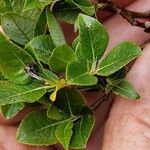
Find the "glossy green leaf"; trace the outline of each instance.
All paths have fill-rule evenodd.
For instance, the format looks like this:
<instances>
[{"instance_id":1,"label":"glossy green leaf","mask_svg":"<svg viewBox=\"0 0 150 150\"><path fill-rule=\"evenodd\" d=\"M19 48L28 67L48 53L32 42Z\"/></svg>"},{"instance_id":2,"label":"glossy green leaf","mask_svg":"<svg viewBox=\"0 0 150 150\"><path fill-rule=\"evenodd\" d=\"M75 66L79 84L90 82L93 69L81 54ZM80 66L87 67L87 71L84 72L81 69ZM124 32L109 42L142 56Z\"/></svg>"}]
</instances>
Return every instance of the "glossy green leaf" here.
<instances>
[{"instance_id":1,"label":"glossy green leaf","mask_svg":"<svg viewBox=\"0 0 150 150\"><path fill-rule=\"evenodd\" d=\"M53 120L47 117L45 112L32 112L24 119L19 128L17 134L17 140L22 143L25 144L40 146L43 146L55 144L58 142L56 137L55 134L56 127L61 124L69 120L63 120L59 121Z\"/></svg>"},{"instance_id":2,"label":"glossy green leaf","mask_svg":"<svg viewBox=\"0 0 150 150\"><path fill-rule=\"evenodd\" d=\"M108 40L109 40L108 34L104 26L101 24L95 19L91 17L81 14L80 14L78 19L79 25L79 29L80 39L81 49L82 53L86 59L87 59L92 63L93 63L99 59L103 55L108 44Z\"/></svg>"},{"instance_id":3,"label":"glossy green leaf","mask_svg":"<svg viewBox=\"0 0 150 150\"><path fill-rule=\"evenodd\" d=\"M45 63L48 64L49 64L49 60L52 52L55 47L55 46L52 39L50 35L40 35L42 36L38 36L31 40L27 45L27 46L31 46L35 51L36 54L39 59L40 60Z\"/></svg>"},{"instance_id":4,"label":"glossy green leaf","mask_svg":"<svg viewBox=\"0 0 150 150\"><path fill-rule=\"evenodd\" d=\"M6 119L9 119L17 115L20 111L24 109L24 103L20 102L21 103L17 103L6 105L1 106L1 111L3 115Z\"/></svg>"},{"instance_id":5,"label":"glossy green leaf","mask_svg":"<svg viewBox=\"0 0 150 150\"><path fill-rule=\"evenodd\" d=\"M91 115L86 115L76 122L73 128L73 134L71 140L70 147L74 149L81 149L86 148L87 142L91 133L92 130L94 126L95 120L93 116Z\"/></svg>"},{"instance_id":6,"label":"glossy green leaf","mask_svg":"<svg viewBox=\"0 0 150 150\"><path fill-rule=\"evenodd\" d=\"M65 38L63 34L62 30L59 24L56 19L52 13L53 12L51 12L47 10L47 20L49 31L54 43L55 43L56 46L58 46L66 44Z\"/></svg>"},{"instance_id":7,"label":"glossy green leaf","mask_svg":"<svg viewBox=\"0 0 150 150\"><path fill-rule=\"evenodd\" d=\"M104 76L108 76L116 72L120 69L127 65L127 64L141 54L141 51L139 47L135 44L131 42L122 42L122 43L118 45L107 55L99 66L97 72L98 75Z\"/></svg>"},{"instance_id":8,"label":"glossy green leaf","mask_svg":"<svg viewBox=\"0 0 150 150\"><path fill-rule=\"evenodd\" d=\"M91 4L89 0L72 0L73 3L85 13L88 15L92 15L90 16L94 15L95 11L94 5Z\"/></svg>"},{"instance_id":9,"label":"glossy green leaf","mask_svg":"<svg viewBox=\"0 0 150 150\"><path fill-rule=\"evenodd\" d=\"M9 13L4 14L2 17L2 27L6 35L8 36L13 40L18 43L24 45L31 40L34 36L35 25L36 23L35 21L29 18L21 16L17 14L9 12Z\"/></svg>"},{"instance_id":10,"label":"glossy green leaf","mask_svg":"<svg viewBox=\"0 0 150 150\"><path fill-rule=\"evenodd\" d=\"M137 92L131 84L126 80L122 80L124 79L117 81L116 82L112 82L113 86L112 91L117 95L118 95L122 96L126 98L135 100L140 98L139 94Z\"/></svg>"},{"instance_id":11,"label":"glossy green leaf","mask_svg":"<svg viewBox=\"0 0 150 150\"><path fill-rule=\"evenodd\" d=\"M49 86L44 86L41 84L34 82L33 82L29 84L24 86L18 85L15 84L9 81L0 81L0 105L4 105L11 104L19 102L27 102L31 103L36 101L40 99L45 93L47 88L49 88Z\"/></svg>"},{"instance_id":12,"label":"glossy green leaf","mask_svg":"<svg viewBox=\"0 0 150 150\"><path fill-rule=\"evenodd\" d=\"M59 46L54 49L51 56L49 61L49 65L51 69L58 72L62 72L66 70L67 65L71 62L74 61L75 57L74 50L73 52L72 48L67 45L61 45L63 46Z\"/></svg>"},{"instance_id":13,"label":"glossy green leaf","mask_svg":"<svg viewBox=\"0 0 150 150\"><path fill-rule=\"evenodd\" d=\"M83 96L75 90L73 89L64 89L66 88L59 90L57 94L57 98L54 104L55 104L56 107L66 113L72 116L73 116L77 114L81 114L82 111L85 106L85 104Z\"/></svg>"},{"instance_id":14,"label":"glossy green leaf","mask_svg":"<svg viewBox=\"0 0 150 150\"><path fill-rule=\"evenodd\" d=\"M31 77L26 73L26 67L30 64L35 63L32 57L23 50L7 40L1 33L0 36L0 69L2 72L4 76L10 80L16 83L22 84L26 84L30 82L31 81Z\"/></svg>"},{"instance_id":15,"label":"glossy green leaf","mask_svg":"<svg viewBox=\"0 0 150 150\"><path fill-rule=\"evenodd\" d=\"M62 120L68 117L67 116L67 115L59 109L54 105L52 105L50 104L47 111L47 116L52 119L55 120Z\"/></svg>"},{"instance_id":16,"label":"glossy green leaf","mask_svg":"<svg viewBox=\"0 0 150 150\"><path fill-rule=\"evenodd\" d=\"M75 62L71 62L67 67L66 74L66 80L68 84L75 85L85 86L94 85L97 83L97 78L91 75L90 70L91 67L90 66L88 62L87 63L85 62L81 62L73 61Z\"/></svg>"},{"instance_id":17,"label":"glossy green leaf","mask_svg":"<svg viewBox=\"0 0 150 150\"><path fill-rule=\"evenodd\" d=\"M47 5L51 3L51 2L55 0L25 0L24 12L25 11L33 9L42 8L43 8Z\"/></svg>"},{"instance_id":18,"label":"glossy green leaf","mask_svg":"<svg viewBox=\"0 0 150 150\"><path fill-rule=\"evenodd\" d=\"M72 133L73 123L72 121L67 121L69 122L65 122L58 126L55 132L56 136L58 140L63 146L65 150L68 150L69 148L69 146L73 131Z\"/></svg>"}]
</instances>

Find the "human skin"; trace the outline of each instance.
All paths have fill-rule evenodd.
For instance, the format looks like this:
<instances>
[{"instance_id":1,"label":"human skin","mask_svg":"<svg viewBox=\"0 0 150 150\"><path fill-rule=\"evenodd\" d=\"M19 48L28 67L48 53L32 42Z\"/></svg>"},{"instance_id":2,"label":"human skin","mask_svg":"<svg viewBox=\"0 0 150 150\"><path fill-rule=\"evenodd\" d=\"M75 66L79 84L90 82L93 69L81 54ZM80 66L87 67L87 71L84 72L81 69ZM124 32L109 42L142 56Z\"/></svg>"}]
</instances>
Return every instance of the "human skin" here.
<instances>
[{"instance_id":1,"label":"human skin","mask_svg":"<svg viewBox=\"0 0 150 150\"><path fill-rule=\"evenodd\" d=\"M148 45L143 51L142 55L137 59L129 72L126 77L134 86L141 96L141 99L136 101L129 100L119 97L115 97L112 104L112 100L109 100L103 103L100 107L95 113L96 119L96 123L95 128L87 146L86 150L150 150L150 87L149 80L150 82L150 45ZM110 41L109 46L107 52L115 45L122 41L127 40L133 41L141 45L150 38L149 34L144 33L142 29L129 25L126 21L119 16L113 16L105 21L104 24L107 28L109 32L110 37ZM26 113L24 112L18 115L15 119L8 121L4 120L4 118L0 115L0 150L61 150L62 148L58 145L54 147L33 147L20 144L16 142L15 136L17 127L15 127L19 120L23 119L21 118L30 110L26 110ZM150 0L125 0L127 1L120 0L116 0L119 4L123 6L128 5L132 1L133 3L128 6L129 9L134 10L141 11L145 11L150 10ZM98 93L92 94L86 93L87 101L90 104L99 96ZM70 39L72 35L66 35ZM68 28L65 24L63 28Z\"/></svg>"}]
</instances>

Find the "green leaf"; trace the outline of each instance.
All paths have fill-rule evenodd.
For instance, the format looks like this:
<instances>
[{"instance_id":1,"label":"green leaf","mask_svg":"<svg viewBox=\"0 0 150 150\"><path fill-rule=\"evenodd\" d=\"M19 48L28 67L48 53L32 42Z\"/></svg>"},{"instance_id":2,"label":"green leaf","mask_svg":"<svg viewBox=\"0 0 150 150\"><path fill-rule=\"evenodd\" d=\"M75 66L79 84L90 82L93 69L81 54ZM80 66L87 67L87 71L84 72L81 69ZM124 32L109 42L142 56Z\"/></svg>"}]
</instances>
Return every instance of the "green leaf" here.
<instances>
[{"instance_id":1,"label":"green leaf","mask_svg":"<svg viewBox=\"0 0 150 150\"><path fill-rule=\"evenodd\" d=\"M31 10L31 9L44 8L45 6L49 4L53 1L55 0L26 0L25 2L24 11Z\"/></svg>"},{"instance_id":2,"label":"green leaf","mask_svg":"<svg viewBox=\"0 0 150 150\"><path fill-rule=\"evenodd\" d=\"M44 9L39 17L39 18L36 25L34 36L42 35L46 33L47 25L46 12L46 10Z\"/></svg>"},{"instance_id":3,"label":"green leaf","mask_svg":"<svg viewBox=\"0 0 150 150\"><path fill-rule=\"evenodd\" d=\"M37 20L41 12L41 11L40 9L36 9L28 11L27 11L24 13L23 11L25 0L20 0L22 1L18 0L0 0L0 2L3 4L0 4L0 14L3 14L7 12L11 12L10 11L18 14L22 16L27 17L32 19Z\"/></svg>"},{"instance_id":4,"label":"green leaf","mask_svg":"<svg viewBox=\"0 0 150 150\"><path fill-rule=\"evenodd\" d=\"M68 84L75 85L85 86L94 85L97 83L97 78L91 75L90 71L90 67L88 61L87 63L83 62L79 62L76 61L72 62L67 66L66 73L66 80Z\"/></svg>"},{"instance_id":5,"label":"green leaf","mask_svg":"<svg viewBox=\"0 0 150 150\"><path fill-rule=\"evenodd\" d=\"M55 144L58 142L56 137L55 134L56 127L61 124L68 121L69 119L59 121L53 120L47 117L45 112L32 112L23 120L18 130L17 135L17 140L22 143L25 144L40 146L46 146L50 145Z\"/></svg>"},{"instance_id":6,"label":"green leaf","mask_svg":"<svg viewBox=\"0 0 150 150\"><path fill-rule=\"evenodd\" d=\"M8 41L4 35L0 34L0 69L5 77L12 81L16 83L22 84L26 84L30 82L31 81L31 77L26 73L26 68L31 62L31 64L35 63L31 56L28 54L22 49L18 47L12 43Z\"/></svg>"},{"instance_id":7,"label":"green leaf","mask_svg":"<svg viewBox=\"0 0 150 150\"><path fill-rule=\"evenodd\" d=\"M50 104L47 111L47 116L52 119L55 120L62 120L68 117L67 116L67 115L59 109L54 105L52 105Z\"/></svg>"},{"instance_id":8,"label":"green leaf","mask_svg":"<svg viewBox=\"0 0 150 150\"><path fill-rule=\"evenodd\" d=\"M20 102L21 103L17 103L6 105L1 106L1 111L3 115L6 119L10 119L17 115L20 111L24 109L24 103Z\"/></svg>"},{"instance_id":9,"label":"green leaf","mask_svg":"<svg viewBox=\"0 0 150 150\"><path fill-rule=\"evenodd\" d=\"M36 64L34 64L37 71L37 73L43 72L44 69L37 55L36 54L34 49L30 46L25 45L27 46L24 48L24 52L25 50L31 57L32 55L33 60L34 58L35 63Z\"/></svg>"},{"instance_id":10,"label":"green leaf","mask_svg":"<svg viewBox=\"0 0 150 150\"><path fill-rule=\"evenodd\" d=\"M5 80L6 79L4 75L3 75L1 71L0 72L0 80Z\"/></svg>"},{"instance_id":11,"label":"green leaf","mask_svg":"<svg viewBox=\"0 0 150 150\"><path fill-rule=\"evenodd\" d=\"M59 77L55 74L49 70L48 69L44 69L44 72L40 74L41 76L42 77L47 80L47 83L51 85L55 85L55 87L59 80Z\"/></svg>"},{"instance_id":12,"label":"green leaf","mask_svg":"<svg viewBox=\"0 0 150 150\"><path fill-rule=\"evenodd\" d=\"M4 105L16 103L21 102L26 102L31 103L36 101L40 99L45 93L47 88L49 88L49 86L43 86L43 85L39 83L33 82L31 84L23 86L19 85L17 85L9 81L0 81L0 105Z\"/></svg>"},{"instance_id":13,"label":"green leaf","mask_svg":"<svg viewBox=\"0 0 150 150\"><path fill-rule=\"evenodd\" d=\"M67 45L61 45L63 46L59 46L54 49L49 61L50 68L55 71L57 72L61 72L65 71L68 64L72 61L74 61L75 57L74 50L73 52L72 48Z\"/></svg>"},{"instance_id":14,"label":"green leaf","mask_svg":"<svg viewBox=\"0 0 150 150\"><path fill-rule=\"evenodd\" d=\"M55 46L50 35L40 35L42 36L38 36L31 40L27 45L27 46L31 46L35 51L36 54L39 59L40 60L46 64L49 64L49 60L52 52L55 47Z\"/></svg>"},{"instance_id":15,"label":"green leaf","mask_svg":"<svg viewBox=\"0 0 150 150\"><path fill-rule=\"evenodd\" d=\"M94 126L95 121L94 116L90 115L86 115L76 122L73 128L73 134L71 140L70 147L74 149L79 149L86 148L87 142L89 138L91 132Z\"/></svg>"},{"instance_id":16,"label":"green leaf","mask_svg":"<svg viewBox=\"0 0 150 150\"><path fill-rule=\"evenodd\" d=\"M89 0L81 0L83 1L79 0L72 0L73 3L85 13L88 15L92 15L91 16L95 14L95 10L94 5L91 4Z\"/></svg>"},{"instance_id":17,"label":"green leaf","mask_svg":"<svg viewBox=\"0 0 150 150\"><path fill-rule=\"evenodd\" d=\"M54 10L54 15L59 19L62 21L72 24L74 24L77 18L79 13L81 12L78 8L71 5L67 5L67 4L66 2L64 6L59 5L61 6L57 6L57 8L58 9Z\"/></svg>"},{"instance_id":18,"label":"green leaf","mask_svg":"<svg viewBox=\"0 0 150 150\"><path fill-rule=\"evenodd\" d=\"M9 2L6 1L8 0L0 0L0 14L3 14L7 12L12 10L12 8Z\"/></svg>"},{"instance_id":19,"label":"green leaf","mask_svg":"<svg viewBox=\"0 0 150 150\"><path fill-rule=\"evenodd\" d=\"M24 17L14 13L10 12L5 14L2 16L2 27L7 36L8 36L13 40L18 43L24 45L30 41L34 36L35 25L36 23L35 21L29 18Z\"/></svg>"},{"instance_id":20,"label":"green leaf","mask_svg":"<svg viewBox=\"0 0 150 150\"><path fill-rule=\"evenodd\" d=\"M131 42L122 42L122 43L118 45L107 55L99 66L97 72L98 75L104 76L108 76L116 72L120 69L127 65L127 64L141 54L141 51L139 47L135 44Z\"/></svg>"},{"instance_id":21,"label":"green leaf","mask_svg":"<svg viewBox=\"0 0 150 150\"><path fill-rule=\"evenodd\" d=\"M79 114L81 114L82 111L85 106L85 102L83 101L85 101L82 95L75 90L73 89L64 89L66 88L59 90L57 94L57 98L55 102L54 103L55 106L59 109L68 114L72 116Z\"/></svg>"},{"instance_id":22,"label":"green leaf","mask_svg":"<svg viewBox=\"0 0 150 150\"><path fill-rule=\"evenodd\" d=\"M109 76L108 75L109 80L113 80L120 79L126 78L125 77L127 73L126 67L124 67L122 68L116 72L112 74Z\"/></svg>"},{"instance_id":23,"label":"green leaf","mask_svg":"<svg viewBox=\"0 0 150 150\"><path fill-rule=\"evenodd\" d=\"M16 14L21 14L24 6L25 0L20 0L22 1L18 0L4 0L8 2L6 3L9 3L11 6L13 10L13 12L18 13Z\"/></svg>"},{"instance_id":24,"label":"green leaf","mask_svg":"<svg viewBox=\"0 0 150 150\"><path fill-rule=\"evenodd\" d=\"M108 44L108 40L109 40L108 34L104 26L101 24L95 19L91 17L81 14L80 14L78 19L79 25L80 42L81 46L82 55L88 60L92 63L93 63L99 59L103 55Z\"/></svg>"},{"instance_id":25,"label":"green leaf","mask_svg":"<svg viewBox=\"0 0 150 150\"><path fill-rule=\"evenodd\" d=\"M124 79L120 80L119 80L115 82L112 82L113 86L112 91L117 95L118 95L122 96L126 98L135 100L140 98L139 94L137 92L131 84L126 80L122 80Z\"/></svg>"},{"instance_id":26,"label":"green leaf","mask_svg":"<svg viewBox=\"0 0 150 150\"><path fill-rule=\"evenodd\" d=\"M80 37L78 36L77 36L72 43L72 46L73 50L76 50L76 48L78 45L80 41Z\"/></svg>"},{"instance_id":27,"label":"green leaf","mask_svg":"<svg viewBox=\"0 0 150 150\"><path fill-rule=\"evenodd\" d=\"M72 133L73 123L72 121L67 121L69 122L65 122L58 126L55 132L56 136L58 140L63 146L65 150L68 150L69 148L69 146L71 138L73 131Z\"/></svg>"},{"instance_id":28,"label":"green leaf","mask_svg":"<svg viewBox=\"0 0 150 150\"><path fill-rule=\"evenodd\" d=\"M65 38L63 34L62 29L61 29L59 24L53 15L52 12L51 12L47 10L47 14L46 17L47 15L47 20L49 31L54 43L55 43L56 46L58 46L66 44Z\"/></svg>"}]
</instances>

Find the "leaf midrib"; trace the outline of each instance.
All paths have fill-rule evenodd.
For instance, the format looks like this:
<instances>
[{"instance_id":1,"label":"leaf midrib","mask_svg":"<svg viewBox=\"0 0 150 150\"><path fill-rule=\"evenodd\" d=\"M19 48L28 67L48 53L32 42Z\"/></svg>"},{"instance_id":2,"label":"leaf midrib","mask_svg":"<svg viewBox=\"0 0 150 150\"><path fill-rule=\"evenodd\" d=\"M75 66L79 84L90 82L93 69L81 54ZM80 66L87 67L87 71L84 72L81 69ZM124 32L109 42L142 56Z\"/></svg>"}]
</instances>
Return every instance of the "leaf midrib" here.
<instances>
[{"instance_id":1,"label":"leaf midrib","mask_svg":"<svg viewBox=\"0 0 150 150\"><path fill-rule=\"evenodd\" d=\"M116 63L120 62L121 61L125 60L127 59L122 58L117 60L113 62L112 62L107 65L104 66L97 70L97 71L101 71L115 64ZM131 54L131 55L130 54L128 58L133 58L131 56L134 56L133 60L138 54ZM129 61L125 61L127 62Z\"/></svg>"},{"instance_id":2,"label":"leaf midrib","mask_svg":"<svg viewBox=\"0 0 150 150\"><path fill-rule=\"evenodd\" d=\"M61 124L70 120L70 118L56 123L54 123L50 125L48 125L37 130L29 133L27 134L29 135L33 134L42 130L44 130L51 127Z\"/></svg>"}]
</instances>

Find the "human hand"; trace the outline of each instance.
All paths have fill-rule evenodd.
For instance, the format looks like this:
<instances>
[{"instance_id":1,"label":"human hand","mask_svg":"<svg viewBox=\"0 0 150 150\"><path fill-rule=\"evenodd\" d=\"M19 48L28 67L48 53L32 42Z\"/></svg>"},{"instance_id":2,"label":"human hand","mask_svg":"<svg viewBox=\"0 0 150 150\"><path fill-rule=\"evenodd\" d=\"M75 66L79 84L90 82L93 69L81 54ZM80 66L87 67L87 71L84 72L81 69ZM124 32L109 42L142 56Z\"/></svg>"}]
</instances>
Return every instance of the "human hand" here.
<instances>
[{"instance_id":1,"label":"human hand","mask_svg":"<svg viewBox=\"0 0 150 150\"><path fill-rule=\"evenodd\" d=\"M127 78L135 87L141 95L141 99L137 101L128 101L122 98L116 97L111 108L112 101L107 101L102 104L95 114L96 118L96 125L88 145L87 150L121 150L148 150L150 146L150 120L149 116L150 112L149 108L150 103L148 102L150 95L148 81L149 81L150 63L149 59L150 57L150 46L146 47L143 53L136 61L129 73L128 72ZM118 43L125 40L130 40L142 44L149 39L149 34L144 33L141 29L131 26L119 16L116 16L109 19L104 22L105 25L108 29L110 36L110 40L109 49ZM15 126L19 123L17 122L22 119L25 112L23 112L14 119L9 121L5 121L1 116L0 121L0 150L61 150L60 146L50 147L35 147L27 146L17 143L15 138L16 130ZM129 10L130 9L141 11L145 11L150 9L150 0L137 0L129 6ZM93 103L93 99L96 99L97 93L93 95L86 94L89 103ZM123 3L130 4L128 3L134 0L129 0L125 1L122 1L120 5L124 5ZM70 40L72 35L69 34L68 37ZM122 0L117 0L119 2ZM109 117L107 116L109 112Z\"/></svg>"}]
</instances>

